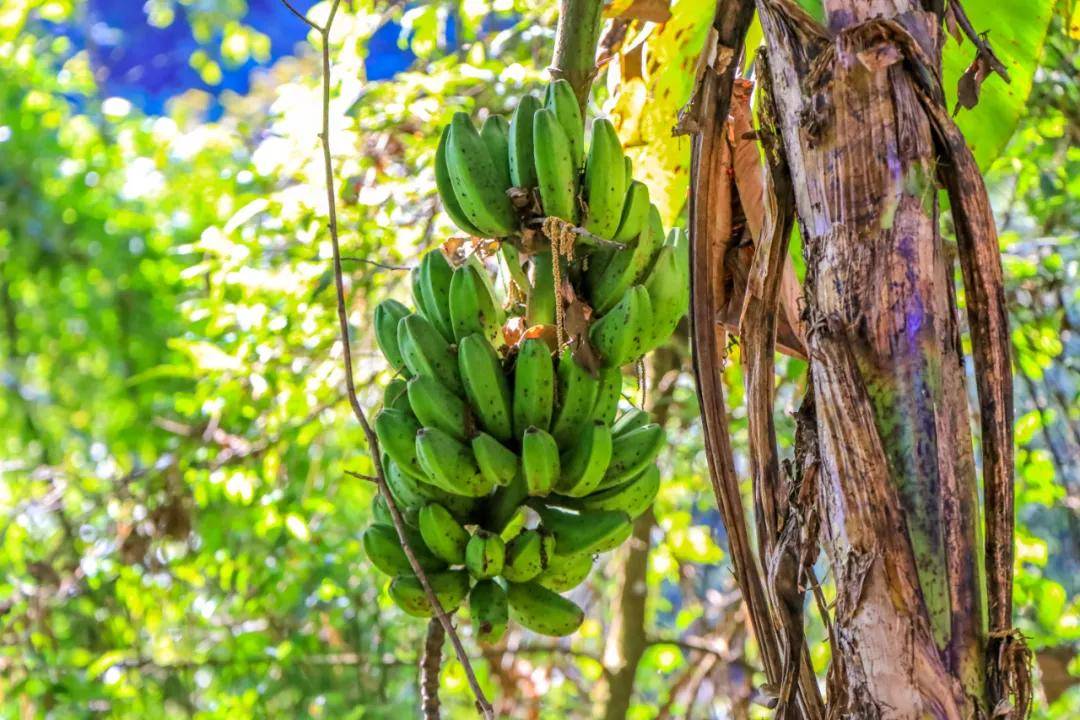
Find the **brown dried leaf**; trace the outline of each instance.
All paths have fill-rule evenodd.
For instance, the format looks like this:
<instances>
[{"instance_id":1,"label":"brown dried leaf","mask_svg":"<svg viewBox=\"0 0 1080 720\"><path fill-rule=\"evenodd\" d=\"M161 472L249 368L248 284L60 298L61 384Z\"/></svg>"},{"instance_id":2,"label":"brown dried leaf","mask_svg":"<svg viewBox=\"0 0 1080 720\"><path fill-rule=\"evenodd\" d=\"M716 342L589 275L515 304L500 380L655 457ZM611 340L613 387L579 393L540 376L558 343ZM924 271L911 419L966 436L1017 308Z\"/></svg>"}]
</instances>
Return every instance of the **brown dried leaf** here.
<instances>
[{"instance_id":1,"label":"brown dried leaf","mask_svg":"<svg viewBox=\"0 0 1080 720\"><path fill-rule=\"evenodd\" d=\"M978 102L981 86L992 70L991 62L984 53L979 52L972 63L960 78L957 85L958 93L957 106L954 110L954 116L960 108L971 109L975 107Z\"/></svg>"},{"instance_id":2,"label":"brown dried leaf","mask_svg":"<svg viewBox=\"0 0 1080 720\"><path fill-rule=\"evenodd\" d=\"M502 329L503 338L506 345L511 348L516 347L525 334L526 330L525 319L519 316L515 316L507 319Z\"/></svg>"}]
</instances>

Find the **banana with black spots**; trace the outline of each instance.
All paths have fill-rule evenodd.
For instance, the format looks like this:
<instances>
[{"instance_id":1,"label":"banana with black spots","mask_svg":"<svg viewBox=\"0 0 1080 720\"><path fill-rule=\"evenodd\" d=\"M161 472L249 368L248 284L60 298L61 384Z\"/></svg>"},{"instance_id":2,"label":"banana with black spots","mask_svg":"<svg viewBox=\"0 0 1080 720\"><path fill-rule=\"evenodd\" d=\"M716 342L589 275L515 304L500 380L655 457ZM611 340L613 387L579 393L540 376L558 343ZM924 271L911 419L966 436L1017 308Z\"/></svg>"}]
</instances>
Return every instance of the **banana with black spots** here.
<instances>
[{"instance_id":1,"label":"banana with black spots","mask_svg":"<svg viewBox=\"0 0 1080 720\"><path fill-rule=\"evenodd\" d=\"M469 222L480 231L482 237L506 237L517 230L518 220L506 191L509 187L502 184L503 174L497 170L486 145L467 114L459 112L452 119L446 147L446 159L455 195Z\"/></svg>"},{"instance_id":2,"label":"banana with black spots","mask_svg":"<svg viewBox=\"0 0 1080 720\"><path fill-rule=\"evenodd\" d=\"M397 328L401 319L412 313L404 304L395 300L389 299L381 302L376 306L374 313L374 322L376 342L392 368L396 372L402 371L405 367L398 341Z\"/></svg>"},{"instance_id":3,"label":"banana with black spots","mask_svg":"<svg viewBox=\"0 0 1080 720\"><path fill-rule=\"evenodd\" d=\"M431 322L421 315L415 313L402 319L398 327L398 339L404 361L412 375L431 377L462 398L464 391L458 371L458 362L449 344Z\"/></svg>"},{"instance_id":4,"label":"banana with black spots","mask_svg":"<svg viewBox=\"0 0 1080 720\"><path fill-rule=\"evenodd\" d=\"M415 525L418 521L419 510L426 504L434 502L450 511L455 518L462 522L468 521L477 507L478 503L477 499L448 492L428 482L408 475L402 471L396 462L387 458L383 465L387 484L391 494L406 517L407 521Z\"/></svg>"},{"instance_id":5,"label":"banana with black spots","mask_svg":"<svg viewBox=\"0 0 1080 720\"><path fill-rule=\"evenodd\" d=\"M426 480L426 476L419 463L415 449L415 436L421 427L413 417L399 410L385 408L375 416L374 428L381 450L394 461L401 471L415 478Z\"/></svg>"},{"instance_id":6,"label":"banana with black spots","mask_svg":"<svg viewBox=\"0 0 1080 720\"><path fill-rule=\"evenodd\" d=\"M434 556L452 565L459 565L465 563L465 551L470 537L468 532L457 520L449 510L436 503L429 503L420 510L418 520L420 534L427 547Z\"/></svg>"},{"instance_id":7,"label":"banana with black spots","mask_svg":"<svg viewBox=\"0 0 1080 720\"><path fill-rule=\"evenodd\" d=\"M544 496L552 492L560 475L560 462L558 445L553 437L544 430L534 427L528 427L523 435L521 456L523 473L529 496Z\"/></svg>"},{"instance_id":8,"label":"banana with black spots","mask_svg":"<svg viewBox=\"0 0 1080 720\"><path fill-rule=\"evenodd\" d=\"M412 415L412 409L408 399L407 390L407 381L401 378L393 378L388 383L383 392L383 407L398 410Z\"/></svg>"},{"instance_id":9,"label":"banana with black spots","mask_svg":"<svg viewBox=\"0 0 1080 720\"><path fill-rule=\"evenodd\" d=\"M614 125L606 117L593 120L591 141L585 167L584 184L587 210L582 227L600 237L609 239L613 237L619 225L626 193L625 168L622 149Z\"/></svg>"},{"instance_id":10,"label":"banana with black spots","mask_svg":"<svg viewBox=\"0 0 1080 720\"><path fill-rule=\"evenodd\" d=\"M631 407L619 417L612 427L612 433L613 437L619 437L629 432L648 424L652 421L649 413L637 407Z\"/></svg>"},{"instance_id":11,"label":"banana with black spots","mask_svg":"<svg viewBox=\"0 0 1080 720\"><path fill-rule=\"evenodd\" d=\"M469 608L470 618L478 642L484 645L499 643L505 633L509 617L507 596L504 588L493 580L482 580L475 584L469 594Z\"/></svg>"},{"instance_id":12,"label":"banana with black spots","mask_svg":"<svg viewBox=\"0 0 1080 720\"><path fill-rule=\"evenodd\" d=\"M555 373L550 350L545 342L538 338L529 338L520 343L514 371L512 412L513 418L513 429L515 436L521 437L529 426L545 430L549 430L553 411L555 386Z\"/></svg>"},{"instance_id":13,"label":"banana with black spots","mask_svg":"<svg viewBox=\"0 0 1080 720\"><path fill-rule=\"evenodd\" d=\"M459 342L468 335L479 334L490 342L496 342L503 320L500 307L480 270L471 263L467 263L454 270L449 288L449 314L454 340Z\"/></svg>"},{"instance_id":14,"label":"banana with black spots","mask_svg":"<svg viewBox=\"0 0 1080 720\"><path fill-rule=\"evenodd\" d=\"M591 570L594 563L594 555L587 553L575 555L554 555L550 557L548 567L536 578L536 582L544 587L557 592L566 592L576 587L585 580Z\"/></svg>"},{"instance_id":15,"label":"banana with black spots","mask_svg":"<svg viewBox=\"0 0 1080 720\"><path fill-rule=\"evenodd\" d=\"M533 123L533 140L534 162L544 215L563 219L576 225L578 217L577 188L577 168L581 165L575 161L574 148L555 112L547 108L542 108L535 113Z\"/></svg>"},{"instance_id":16,"label":"banana with black spots","mask_svg":"<svg viewBox=\"0 0 1080 720\"><path fill-rule=\"evenodd\" d=\"M575 176L582 166L584 159L584 123L580 105L572 87L568 81L561 79L552 82L549 86L550 93L547 99L547 105L553 112L569 143Z\"/></svg>"},{"instance_id":17,"label":"banana with black spots","mask_svg":"<svg viewBox=\"0 0 1080 720\"><path fill-rule=\"evenodd\" d=\"M533 529L525 529L507 543L502 575L507 581L519 583L532 580L547 568L554 553L555 541L552 536Z\"/></svg>"},{"instance_id":18,"label":"banana with black spots","mask_svg":"<svg viewBox=\"0 0 1080 720\"><path fill-rule=\"evenodd\" d=\"M498 184L505 189L509 189L512 185L509 167L509 124L505 118L499 115L489 115L484 122L480 131L480 136L488 150L497 176Z\"/></svg>"},{"instance_id":19,"label":"banana with black spots","mask_svg":"<svg viewBox=\"0 0 1080 720\"><path fill-rule=\"evenodd\" d=\"M508 162L512 186L528 189L537 187L537 176L534 162L533 137L533 121L535 112L541 108L540 102L531 93L521 97L511 119L508 136Z\"/></svg>"},{"instance_id":20,"label":"banana with black spots","mask_svg":"<svg viewBox=\"0 0 1080 720\"><path fill-rule=\"evenodd\" d=\"M458 348L458 363L464 390L480 427L500 441L507 442L513 438L513 417L511 391L498 354L483 336L476 334L463 337Z\"/></svg>"},{"instance_id":21,"label":"banana with black spots","mask_svg":"<svg viewBox=\"0 0 1080 720\"><path fill-rule=\"evenodd\" d=\"M617 367L600 368L598 387L595 402L590 417L595 420L599 420L609 425L614 421L621 396L623 377L621 368Z\"/></svg>"},{"instance_id":22,"label":"banana with black spots","mask_svg":"<svg viewBox=\"0 0 1080 720\"><path fill-rule=\"evenodd\" d=\"M613 443L612 458L604 478L597 488L602 490L621 484L632 478L653 462L666 442L665 432L662 427L654 423L650 423L614 437Z\"/></svg>"},{"instance_id":23,"label":"banana with black spots","mask_svg":"<svg viewBox=\"0 0 1080 720\"><path fill-rule=\"evenodd\" d=\"M396 531L394 527L381 524L373 524L365 530L362 537L362 545L370 561L382 572L391 576L412 573L412 569ZM446 564L430 552L418 535L409 532L408 541L411 549L422 569L426 571L438 571L446 568Z\"/></svg>"},{"instance_id":24,"label":"banana with black spots","mask_svg":"<svg viewBox=\"0 0 1080 720\"><path fill-rule=\"evenodd\" d=\"M582 427L589 419L595 402L599 384L596 378L576 361L570 348L566 348L559 359L557 371L559 404L551 427L551 433L560 447L566 447L579 439Z\"/></svg>"},{"instance_id":25,"label":"banana with black spots","mask_svg":"<svg viewBox=\"0 0 1080 720\"><path fill-rule=\"evenodd\" d=\"M589 339L592 346L600 354L605 367L619 367L635 360L642 355L642 333L651 326L652 309L648 294L642 286L632 286L613 308L590 326Z\"/></svg>"},{"instance_id":26,"label":"banana with black spots","mask_svg":"<svg viewBox=\"0 0 1080 720\"><path fill-rule=\"evenodd\" d=\"M542 635L559 637L572 634L580 627L584 619L584 611L574 602L534 582L528 583L508 583L507 595L511 619L527 629Z\"/></svg>"},{"instance_id":27,"label":"banana with black spots","mask_svg":"<svg viewBox=\"0 0 1080 720\"><path fill-rule=\"evenodd\" d=\"M479 528L469 540L465 552L465 564L471 575L479 580L493 578L502 572L505 560L505 543L499 535Z\"/></svg>"},{"instance_id":28,"label":"banana with black spots","mask_svg":"<svg viewBox=\"0 0 1080 720\"><path fill-rule=\"evenodd\" d=\"M408 395L410 406L420 425L440 429L461 442L467 439L471 422L469 407L456 395L435 379L424 375L418 375L408 381Z\"/></svg>"},{"instance_id":29,"label":"banana with black spots","mask_svg":"<svg viewBox=\"0 0 1080 720\"><path fill-rule=\"evenodd\" d=\"M647 467L634 478L623 483L578 499L566 502L569 507L587 511L598 510L620 511L625 513L633 519L644 513L656 498L660 485L660 470L655 464Z\"/></svg>"},{"instance_id":30,"label":"banana with black spots","mask_svg":"<svg viewBox=\"0 0 1080 720\"><path fill-rule=\"evenodd\" d=\"M450 127L448 124L442 131L436 152L435 165L436 186L445 211L454 223L462 230L472 236L483 236L482 232L470 222L459 202L454 190L446 158L446 146Z\"/></svg>"},{"instance_id":31,"label":"banana with black spots","mask_svg":"<svg viewBox=\"0 0 1080 720\"><path fill-rule=\"evenodd\" d=\"M484 527L496 532L503 532L517 522L522 515L521 508L522 503L528 498L528 490L523 473L520 469L508 485L497 488L486 503L486 516L483 523Z\"/></svg>"},{"instance_id":32,"label":"banana with black spots","mask_svg":"<svg viewBox=\"0 0 1080 720\"><path fill-rule=\"evenodd\" d=\"M592 422L586 427L577 441L566 450L561 459L562 474L555 488L559 493L571 497L581 497L592 493L603 479L611 458L613 442L609 426L600 420Z\"/></svg>"},{"instance_id":33,"label":"banana with black spots","mask_svg":"<svg viewBox=\"0 0 1080 720\"><path fill-rule=\"evenodd\" d=\"M682 318L686 315L689 305L689 257L688 238L680 228L672 230L665 245L661 250L644 285L650 297L653 314L651 327L642 339L646 351L660 346L670 338Z\"/></svg>"},{"instance_id":34,"label":"banana with black spots","mask_svg":"<svg viewBox=\"0 0 1080 720\"><path fill-rule=\"evenodd\" d=\"M455 341L450 312L450 289L454 270L441 250L434 249L427 252L420 261L418 280L420 287L420 293L424 301L425 314L447 342L451 343Z\"/></svg>"},{"instance_id":35,"label":"banana with black spots","mask_svg":"<svg viewBox=\"0 0 1080 720\"><path fill-rule=\"evenodd\" d=\"M656 206L650 206L648 222L638 237L637 243L629 250L616 252L602 268L598 266L590 266L587 276L590 303L596 313L603 315L617 304L630 287L645 277L664 241L662 223Z\"/></svg>"},{"instance_id":36,"label":"banana with black spots","mask_svg":"<svg viewBox=\"0 0 1080 720\"><path fill-rule=\"evenodd\" d=\"M488 481L497 486L508 486L517 474L520 468L518 456L493 437L485 433L478 433L471 441L473 453L480 471Z\"/></svg>"},{"instance_id":37,"label":"banana with black spots","mask_svg":"<svg viewBox=\"0 0 1080 720\"><path fill-rule=\"evenodd\" d=\"M426 577L439 603L448 614L455 612L468 595L470 582L468 573L464 570L451 570L437 573L427 573ZM432 617L433 611L422 585L416 576L403 574L395 578L389 585L388 594L398 607L408 614L417 617Z\"/></svg>"},{"instance_id":38,"label":"banana with black spots","mask_svg":"<svg viewBox=\"0 0 1080 720\"><path fill-rule=\"evenodd\" d=\"M540 516L543 528L554 536L556 541L555 549L556 555L573 555L604 552L616 548L629 537L632 531L632 521L626 513L614 511L589 511L573 512L549 506L537 504L535 508Z\"/></svg>"},{"instance_id":39,"label":"banana with black spots","mask_svg":"<svg viewBox=\"0 0 1080 720\"><path fill-rule=\"evenodd\" d=\"M488 495L494 487L480 472L470 448L437 428L424 427L417 432L415 441L416 453L420 465L430 482L448 492L469 497L482 497Z\"/></svg>"}]
</instances>

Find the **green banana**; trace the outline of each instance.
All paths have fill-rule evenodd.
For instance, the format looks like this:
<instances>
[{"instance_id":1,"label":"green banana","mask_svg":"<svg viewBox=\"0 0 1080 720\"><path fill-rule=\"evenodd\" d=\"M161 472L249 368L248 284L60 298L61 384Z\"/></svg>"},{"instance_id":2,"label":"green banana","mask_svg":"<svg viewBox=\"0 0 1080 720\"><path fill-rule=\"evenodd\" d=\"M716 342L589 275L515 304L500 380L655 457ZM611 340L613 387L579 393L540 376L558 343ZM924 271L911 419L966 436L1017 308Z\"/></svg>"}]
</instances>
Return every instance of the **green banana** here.
<instances>
[{"instance_id":1,"label":"green banana","mask_svg":"<svg viewBox=\"0 0 1080 720\"><path fill-rule=\"evenodd\" d=\"M633 179L633 164L631 159L628 155L623 157L624 167L624 175L627 189L628 188Z\"/></svg>"},{"instance_id":2,"label":"green banana","mask_svg":"<svg viewBox=\"0 0 1080 720\"><path fill-rule=\"evenodd\" d=\"M439 331L447 342L454 342L454 335L450 312L450 288L454 270L441 250L434 249L427 252L421 260L419 267L420 292L424 302L426 316Z\"/></svg>"},{"instance_id":3,"label":"green banana","mask_svg":"<svg viewBox=\"0 0 1080 720\"><path fill-rule=\"evenodd\" d=\"M469 538L469 534L447 509L435 502L424 506L420 511L418 518L419 530L424 542L433 555L450 564L459 565L465 563L465 551Z\"/></svg>"},{"instance_id":4,"label":"green banana","mask_svg":"<svg viewBox=\"0 0 1080 720\"><path fill-rule=\"evenodd\" d=\"M437 380L427 376L419 375L408 381L408 396L410 405L414 414L422 426L438 428L461 442L467 439L471 422L468 406L456 395L447 389Z\"/></svg>"},{"instance_id":5,"label":"green banana","mask_svg":"<svg viewBox=\"0 0 1080 720\"><path fill-rule=\"evenodd\" d=\"M469 448L446 433L436 428L424 427L416 434L415 447L420 466L425 472L430 482L448 492L471 497L483 497L490 493L494 486L479 471L472 453Z\"/></svg>"},{"instance_id":6,"label":"green banana","mask_svg":"<svg viewBox=\"0 0 1080 720\"><path fill-rule=\"evenodd\" d=\"M528 583L509 583L507 590L507 595L511 619L527 629L539 634L558 637L572 634L579 628L584 619L584 611L572 601L534 582Z\"/></svg>"},{"instance_id":7,"label":"green banana","mask_svg":"<svg viewBox=\"0 0 1080 720\"><path fill-rule=\"evenodd\" d=\"M460 374L466 395L480 426L498 440L506 442L513 438L511 392L498 354L483 336L475 334L464 337L458 345L458 357Z\"/></svg>"},{"instance_id":8,"label":"green banana","mask_svg":"<svg viewBox=\"0 0 1080 720\"><path fill-rule=\"evenodd\" d=\"M547 566L554 553L555 542L553 536L534 530L523 530L506 545L506 553L502 576L508 581L518 583L534 580Z\"/></svg>"},{"instance_id":9,"label":"green banana","mask_svg":"<svg viewBox=\"0 0 1080 720\"><path fill-rule=\"evenodd\" d=\"M504 542L508 542L524 529L528 518L527 508L523 505L519 505L514 511L509 520L501 530L500 535L503 538Z\"/></svg>"},{"instance_id":10,"label":"green banana","mask_svg":"<svg viewBox=\"0 0 1080 720\"><path fill-rule=\"evenodd\" d=\"M410 270L410 290L416 312L423 315L429 319L434 316L433 311L426 307L426 301L422 292L422 284L419 264ZM398 326L400 328L400 320Z\"/></svg>"},{"instance_id":11,"label":"green banana","mask_svg":"<svg viewBox=\"0 0 1080 720\"><path fill-rule=\"evenodd\" d=\"M583 425L588 421L594 405L598 389L598 380L574 359L571 349L567 348L563 352L559 360L557 371L559 405L552 422L551 433L560 447L566 447L578 439Z\"/></svg>"},{"instance_id":12,"label":"green banana","mask_svg":"<svg viewBox=\"0 0 1080 720\"><path fill-rule=\"evenodd\" d=\"M622 414L612 427L612 433L613 437L619 437L631 431L651 423L651 417L649 413L639 408L632 407Z\"/></svg>"},{"instance_id":13,"label":"green banana","mask_svg":"<svg viewBox=\"0 0 1080 720\"><path fill-rule=\"evenodd\" d=\"M485 433L479 433L472 440L472 449L481 473L490 482L497 486L507 486L515 477L519 468L518 456L493 437Z\"/></svg>"},{"instance_id":14,"label":"green banana","mask_svg":"<svg viewBox=\"0 0 1080 720\"><path fill-rule=\"evenodd\" d=\"M514 373L512 413L513 419L513 429L515 436L521 437L527 428L532 426L546 431L550 426L554 401L554 368L549 348L543 340L538 338L529 338L520 343Z\"/></svg>"},{"instance_id":15,"label":"green banana","mask_svg":"<svg viewBox=\"0 0 1080 720\"><path fill-rule=\"evenodd\" d=\"M412 409L409 403L407 392L407 381L401 378L393 378L388 383L383 392L383 407L398 410L411 415Z\"/></svg>"},{"instance_id":16,"label":"green banana","mask_svg":"<svg viewBox=\"0 0 1080 720\"><path fill-rule=\"evenodd\" d=\"M586 230L603 238L613 237L619 225L626 188L625 168L622 150L614 125L606 117L593 120L591 141L585 168L584 184L587 207L587 212L583 225Z\"/></svg>"},{"instance_id":17,"label":"green banana","mask_svg":"<svg viewBox=\"0 0 1080 720\"><path fill-rule=\"evenodd\" d=\"M680 320L686 315L689 305L689 257L688 238L680 228L672 230L665 245L661 250L644 285L649 295L653 314L651 329L643 339L645 350L656 348L668 340L674 332Z\"/></svg>"},{"instance_id":18,"label":"green banana","mask_svg":"<svg viewBox=\"0 0 1080 720\"><path fill-rule=\"evenodd\" d=\"M465 337L472 334L480 334L490 342L496 341L503 322L501 309L480 271L469 262L454 270L449 289L449 314L454 340L459 342Z\"/></svg>"},{"instance_id":19,"label":"green banana","mask_svg":"<svg viewBox=\"0 0 1080 720\"><path fill-rule=\"evenodd\" d=\"M479 528L468 541L465 553L465 565L474 578L482 580L497 576L502 572L505 560L505 543L499 535Z\"/></svg>"},{"instance_id":20,"label":"green banana","mask_svg":"<svg viewBox=\"0 0 1080 720\"><path fill-rule=\"evenodd\" d=\"M527 275L522 266L521 258L519 250L510 241L504 241L500 243L500 255L506 268L509 279L523 294L528 292L530 285Z\"/></svg>"},{"instance_id":21,"label":"green banana","mask_svg":"<svg viewBox=\"0 0 1080 720\"><path fill-rule=\"evenodd\" d=\"M588 424L577 441L564 454L561 461L562 473L556 488L559 493L572 497L581 497L593 492L603 478L611 458L613 442L609 426L600 420Z\"/></svg>"},{"instance_id":22,"label":"green banana","mask_svg":"<svg viewBox=\"0 0 1080 720\"><path fill-rule=\"evenodd\" d=\"M591 325L589 332L590 343L599 353L606 367L617 367L631 362L640 357L642 348L641 333L651 324L652 310L648 294L642 286L634 286L628 290L622 299L612 309Z\"/></svg>"},{"instance_id":23,"label":"green banana","mask_svg":"<svg viewBox=\"0 0 1080 720\"><path fill-rule=\"evenodd\" d=\"M552 436L544 430L534 427L528 427L525 432L522 441L522 468L529 496L545 496L553 490L560 474L560 463L558 445Z\"/></svg>"},{"instance_id":24,"label":"green banana","mask_svg":"<svg viewBox=\"0 0 1080 720\"><path fill-rule=\"evenodd\" d=\"M632 518L637 518L650 506L656 497L660 486L660 471L656 465L651 465L629 481L572 501L567 501L568 506L583 510L608 510L624 512Z\"/></svg>"},{"instance_id":25,"label":"green banana","mask_svg":"<svg viewBox=\"0 0 1080 720\"><path fill-rule=\"evenodd\" d=\"M469 595L469 607L470 617L478 643L487 645L497 643L503 636L506 630L508 621L508 602L505 590L493 580L481 580L474 585Z\"/></svg>"},{"instance_id":26,"label":"green banana","mask_svg":"<svg viewBox=\"0 0 1080 720\"><path fill-rule=\"evenodd\" d=\"M405 366L400 349L397 336L397 326L401 319L410 314L410 310L400 302L390 299L382 302L377 305L374 312L374 324L376 341L380 349L394 371L401 371Z\"/></svg>"},{"instance_id":27,"label":"green banana","mask_svg":"<svg viewBox=\"0 0 1080 720\"><path fill-rule=\"evenodd\" d=\"M662 427L654 423L650 423L624 433L614 438L611 461L598 489L606 489L624 483L639 473L656 458L666 441L665 433Z\"/></svg>"},{"instance_id":28,"label":"green banana","mask_svg":"<svg viewBox=\"0 0 1080 720\"><path fill-rule=\"evenodd\" d=\"M467 572L463 570L451 570L437 573L427 573L426 577L439 603L448 614L453 614L468 595L470 581ZM395 578L389 585L388 593L392 600L407 614L418 617L432 617L433 611L418 577L403 574Z\"/></svg>"},{"instance_id":29,"label":"green banana","mask_svg":"<svg viewBox=\"0 0 1080 720\"><path fill-rule=\"evenodd\" d=\"M494 531L503 532L518 518L522 515L520 511L522 502L528 497L528 490L523 473L519 471L508 485L497 488L486 504L487 514L484 522L484 526Z\"/></svg>"},{"instance_id":30,"label":"green banana","mask_svg":"<svg viewBox=\"0 0 1080 720\"><path fill-rule=\"evenodd\" d=\"M614 421L621 396L623 378L621 369L617 367L603 368L599 371L599 384L594 405L591 414L592 419L602 421L609 425Z\"/></svg>"},{"instance_id":31,"label":"green banana","mask_svg":"<svg viewBox=\"0 0 1080 720\"><path fill-rule=\"evenodd\" d=\"M480 131L480 136L488 150L497 176L497 183L505 190L512 186L509 168L509 125L506 119L499 115L489 115L484 122Z\"/></svg>"},{"instance_id":32,"label":"green banana","mask_svg":"<svg viewBox=\"0 0 1080 720\"><path fill-rule=\"evenodd\" d=\"M537 111L534 116L533 131L534 160L541 200L545 215L556 217L577 224L577 168L581 165L575 162L573 146L554 111L546 108Z\"/></svg>"},{"instance_id":33,"label":"green banana","mask_svg":"<svg viewBox=\"0 0 1080 720\"><path fill-rule=\"evenodd\" d=\"M545 325L554 325L556 321L556 291L554 285L553 264L553 257L550 251L536 253L532 258L530 270L530 287L526 307L526 326Z\"/></svg>"},{"instance_id":34,"label":"green banana","mask_svg":"<svg viewBox=\"0 0 1080 720\"><path fill-rule=\"evenodd\" d=\"M442 131L436 152L435 169L436 186L446 213L459 228L472 236L481 236L484 234L470 222L460 204L454 191L446 158L446 146L450 128L448 124Z\"/></svg>"},{"instance_id":35,"label":"green banana","mask_svg":"<svg viewBox=\"0 0 1080 720\"><path fill-rule=\"evenodd\" d=\"M415 436L420 427L415 419L399 410L385 408L375 416L374 429L381 448L400 469L404 473L419 479L426 479L417 457L415 449Z\"/></svg>"},{"instance_id":36,"label":"green banana","mask_svg":"<svg viewBox=\"0 0 1080 720\"><path fill-rule=\"evenodd\" d=\"M582 166L584 158L584 122L578 100L571 85L568 81L561 79L550 83L550 95L547 105L554 113L569 142L575 175Z\"/></svg>"},{"instance_id":37,"label":"green banana","mask_svg":"<svg viewBox=\"0 0 1080 720\"><path fill-rule=\"evenodd\" d=\"M488 149L466 113L455 113L451 122L446 151L446 158L453 188L461 208L472 225L482 231L481 235L487 237L502 237L512 234L516 229L518 221L506 191L509 187L501 184L503 175L496 170Z\"/></svg>"},{"instance_id":38,"label":"green banana","mask_svg":"<svg viewBox=\"0 0 1080 720\"><path fill-rule=\"evenodd\" d=\"M384 462L385 476L390 493L410 523L416 525L419 511L427 503L437 503L447 509L460 521L467 522L478 504L476 499L448 492L425 481L421 481L404 473L394 461Z\"/></svg>"},{"instance_id":39,"label":"green banana","mask_svg":"<svg viewBox=\"0 0 1080 720\"><path fill-rule=\"evenodd\" d=\"M544 529L552 533L556 540L555 553L559 555L572 555L603 552L613 549L627 539L632 531L632 521L626 513L614 511L584 511L576 513L561 509L537 504L535 508L540 516Z\"/></svg>"},{"instance_id":40,"label":"green banana","mask_svg":"<svg viewBox=\"0 0 1080 720\"><path fill-rule=\"evenodd\" d=\"M508 161L512 186L527 189L537 187L537 178L534 161L533 140L533 122L534 114L541 106L535 96L528 94L521 97L511 119L509 130L509 144Z\"/></svg>"},{"instance_id":41,"label":"green banana","mask_svg":"<svg viewBox=\"0 0 1080 720\"><path fill-rule=\"evenodd\" d=\"M611 259L602 269L598 266L591 266L587 274L590 302L595 312L602 315L608 312L624 295L629 288L647 273L664 242L661 222L655 206L650 206L650 221L638 237L638 241L631 250L616 252Z\"/></svg>"},{"instance_id":42,"label":"green banana","mask_svg":"<svg viewBox=\"0 0 1080 720\"><path fill-rule=\"evenodd\" d=\"M651 204L648 188L645 184L639 181L630 181L622 206L618 227L612 239L616 242L627 244L635 241L646 226L649 216Z\"/></svg>"},{"instance_id":43,"label":"green banana","mask_svg":"<svg viewBox=\"0 0 1080 720\"><path fill-rule=\"evenodd\" d=\"M593 566L594 558L593 554L585 554L561 556L555 555L551 557L548 567L536 578L536 582L544 587L557 592L565 592L577 587L587 577Z\"/></svg>"},{"instance_id":44,"label":"green banana","mask_svg":"<svg viewBox=\"0 0 1080 720\"><path fill-rule=\"evenodd\" d=\"M362 536L362 545L366 554L374 566L387 575L411 574L413 571L394 527L382 524L373 524L366 529ZM423 570L439 571L445 568L445 563L430 553L418 536L414 534L407 538L414 555Z\"/></svg>"},{"instance_id":45,"label":"green banana","mask_svg":"<svg viewBox=\"0 0 1080 720\"><path fill-rule=\"evenodd\" d=\"M398 338L405 364L413 375L426 376L438 381L460 397L463 396L463 387L458 373L457 360L448 343L430 321L420 314L413 314L401 319L398 328Z\"/></svg>"}]
</instances>

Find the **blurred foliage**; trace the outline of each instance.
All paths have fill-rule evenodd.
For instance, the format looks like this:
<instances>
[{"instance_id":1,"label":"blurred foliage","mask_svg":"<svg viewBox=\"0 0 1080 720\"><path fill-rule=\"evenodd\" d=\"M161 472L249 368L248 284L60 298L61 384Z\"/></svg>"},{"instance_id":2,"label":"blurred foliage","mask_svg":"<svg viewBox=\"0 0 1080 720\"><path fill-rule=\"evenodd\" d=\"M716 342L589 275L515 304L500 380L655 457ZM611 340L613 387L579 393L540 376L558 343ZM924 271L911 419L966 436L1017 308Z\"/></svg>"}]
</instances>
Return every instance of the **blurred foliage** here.
<instances>
[{"instance_id":1,"label":"blurred foliage","mask_svg":"<svg viewBox=\"0 0 1080 720\"><path fill-rule=\"evenodd\" d=\"M62 20L73 7L57 0L19 0L0 7L0 584L0 718L413 717L422 625L392 607L357 543L372 499L372 487L343 473L370 469L362 438L343 401L319 142L319 66L314 53L284 59L255 77L249 95L226 94L222 119L205 121L206 98L195 91L175 99L164 117L144 117L122 98L100 98L85 53L49 33L43 21ZM1076 244L1080 205L1080 55L1057 17L1020 126L987 175L999 219L1012 310L1017 377L1018 499L1017 612L1037 654L1043 690L1036 717L1065 718L1080 715L1080 582L1080 339L1080 252ZM505 0L386 7L356 0L335 22L331 131L361 400L374 408L384 376L368 331L369 307L388 295L407 296L400 267L453 231L436 204L432 166L436 131L457 109L512 108L514 96L541 84L555 25L553 4ZM649 393L667 402L671 437L648 567L647 651L638 672L631 718L709 707L713 717L765 717L750 697L761 676L723 551L725 541L704 472L697 403L683 345L680 370L652 379ZM513 717L592 717L603 698L604 656L621 556L616 553L575 593L590 617L579 636L555 644L518 631L477 666L483 683ZM418 64L387 82L365 82L366 42L390 18L398 21ZM805 365L784 361L778 391L781 441L789 450ZM474 716L461 667L448 659L442 685L447 718ZM735 362L728 367L733 436L741 475L747 475L742 385ZM676 216L686 181L658 152L652 190ZM183 3L206 11L211 28L242 26L244 3ZM814 663L822 671L829 655L820 624L810 628ZM656 66L651 82L683 92L672 62ZM597 96L605 108L626 102L611 82ZM659 57L671 43L659 32L650 49ZM462 43L448 47L447 24L453 22ZM154 0L150 14L167 12L173 3Z\"/></svg>"}]
</instances>

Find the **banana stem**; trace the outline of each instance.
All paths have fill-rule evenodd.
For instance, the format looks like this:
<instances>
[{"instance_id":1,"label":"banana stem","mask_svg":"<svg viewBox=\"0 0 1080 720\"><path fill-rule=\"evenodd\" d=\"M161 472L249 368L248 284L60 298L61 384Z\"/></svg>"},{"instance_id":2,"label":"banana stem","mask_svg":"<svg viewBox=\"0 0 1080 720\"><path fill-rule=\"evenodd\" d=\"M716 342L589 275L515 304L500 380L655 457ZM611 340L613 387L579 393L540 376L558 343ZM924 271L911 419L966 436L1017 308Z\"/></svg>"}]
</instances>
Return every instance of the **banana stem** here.
<instances>
[{"instance_id":1,"label":"banana stem","mask_svg":"<svg viewBox=\"0 0 1080 720\"><path fill-rule=\"evenodd\" d=\"M597 44L600 31L602 0L560 0L559 18L556 33L554 58L548 72L556 79L566 79L572 86L580 104L583 109L597 71L595 61Z\"/></svg>"}]
</instances>

